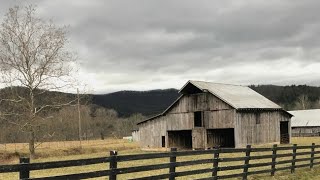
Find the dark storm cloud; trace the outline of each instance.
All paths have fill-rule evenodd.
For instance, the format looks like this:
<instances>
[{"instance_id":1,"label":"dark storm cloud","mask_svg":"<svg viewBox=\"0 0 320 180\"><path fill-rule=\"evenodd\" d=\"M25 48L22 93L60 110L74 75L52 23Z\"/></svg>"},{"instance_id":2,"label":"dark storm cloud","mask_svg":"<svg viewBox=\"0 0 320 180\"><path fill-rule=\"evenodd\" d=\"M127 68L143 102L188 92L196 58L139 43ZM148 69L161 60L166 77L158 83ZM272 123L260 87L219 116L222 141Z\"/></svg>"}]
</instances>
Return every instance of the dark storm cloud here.
<instances>
[{"instance_id":1,"label":"dark storm cloud","mask_svg":"<svg viewBox=\"0 0 320 180\"><path fill-rule=\"evenodd\" d=\"M320 85L318 79L320 74L315 68L320 68L319 49L320 18L319 13L320 1L313 0L297 1L288 0L284 1L252 1L214 1L210 0L196 1L187 0L171 1L148 0L136 1L129 1L115 0L111 1L95 0L91 1L79 0L66 1L60 0L53 1L47 0L40 1L27 1L27 3L36 3L41 17L46 18L52 18L54 22L63 25L70 25L70 47L78 53L83 77L89 77L95 80L88 83L100 87L97 92L124 89L145 89L175 87L179 87L188 79L194 79L243 84L268 83L286 84L301 83L309 83L315 85ZM1 11L14 4L10 1L1 2Z\"/></svg>"}]
</instances>

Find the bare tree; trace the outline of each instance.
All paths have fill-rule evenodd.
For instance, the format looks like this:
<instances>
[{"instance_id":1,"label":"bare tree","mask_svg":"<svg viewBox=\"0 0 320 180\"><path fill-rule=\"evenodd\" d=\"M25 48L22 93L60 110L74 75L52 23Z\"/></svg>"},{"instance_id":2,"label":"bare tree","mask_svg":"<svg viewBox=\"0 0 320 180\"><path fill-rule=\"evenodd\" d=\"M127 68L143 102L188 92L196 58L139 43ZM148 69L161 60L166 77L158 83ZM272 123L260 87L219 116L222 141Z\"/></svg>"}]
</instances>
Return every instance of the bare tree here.
<instances>
[{"instance_id":1,"label":"bare tree","mask_svg":"<svg viewBox=\"0 0 320 180\"><path fill-rule=\"evenodd\" d=\"M32 158L35 154L35 145L37 138L37 133L41 130L41 126L45 124L48 117L48 113L53 109L57 109L71 104L76 103L76 99L56 97L48 99L48 91L58 91L66 89L71 86L73 81L72 76L75 57L65 48L67 41L66 32L66 27L58 27L51 22L36 17L36 10L34 6L30 5L22 8L18 6L9 9L0 28L0 76L1 80L7 87L7 93L2 95L0 101L0 106L5 107L0 112L1 119L16 125L23 131L29 133L29 151Z\"/></svg>"},{"instance_id":2,"label":"bare tree","mask_svg":"<svg viewBox=\"0 0 320 180\"><path fill-rule=\"evenodd\" d=\"M300 109L302 110L309 109L311 106L311 104L307 95L303 94L301 95L297 98L296 105L296 109Z\"/></svg>"}]
</instances>

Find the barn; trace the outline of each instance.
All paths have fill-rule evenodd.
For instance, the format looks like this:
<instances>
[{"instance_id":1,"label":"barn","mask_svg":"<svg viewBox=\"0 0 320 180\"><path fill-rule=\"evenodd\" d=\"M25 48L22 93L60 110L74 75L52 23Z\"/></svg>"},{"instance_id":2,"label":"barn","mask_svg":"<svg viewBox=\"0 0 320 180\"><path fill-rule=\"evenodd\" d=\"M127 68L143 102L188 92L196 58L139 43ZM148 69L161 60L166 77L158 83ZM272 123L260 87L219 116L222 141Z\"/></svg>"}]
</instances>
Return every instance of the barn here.
<instances>
[{"instance_id":1,"label":"barn","mask_svg":"<svg viewBox=\"0 0 320 180\"><path fill-rule=\"evenodd\" d=\"M288 112L295 116L292 119L291 128L292 126L292 136L298 137L300 136L304 137L313 136L320 136L320 109L313 109L311 110L304 110L290 111Z\"/></svg>"},{"instance_id":2,"label":"barn","mask_svg":"<svg viewBox=\"0 0 320 180\"><path fill-rule=\"evenodd\" d=\"M225 147L243 147L249 144L280 143L290 143L290 133L291 129L290 122L292 115L273 102L249 88L244 86L224 84L200 81L189 81L178 92L182 95L162 113L158 115L138 123L140 140L140 146L143 148L165 148L176 147L182 149L208 149L216 146Z\"/></svg>"}]
</instances>

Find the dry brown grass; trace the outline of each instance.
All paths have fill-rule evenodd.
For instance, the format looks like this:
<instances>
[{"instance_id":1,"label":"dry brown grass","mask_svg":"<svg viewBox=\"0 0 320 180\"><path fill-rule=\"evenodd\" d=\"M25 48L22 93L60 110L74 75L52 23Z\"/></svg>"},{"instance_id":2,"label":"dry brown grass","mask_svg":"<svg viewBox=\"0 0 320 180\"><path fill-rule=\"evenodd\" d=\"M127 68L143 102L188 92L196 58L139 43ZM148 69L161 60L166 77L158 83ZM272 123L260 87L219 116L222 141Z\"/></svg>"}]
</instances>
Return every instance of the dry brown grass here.
<instances>
[{"instance_id":1,"label":"dry brown grass","mask_svg":"<svg viewBox=\"0 0 320 180\"><path fill-rule=\"evenodd\" d=\"M111 150L116 150L120 151L127 150L138 149L138 144L121 139L108 139L104 140L98 140L82 141L81 147L79 141L50 142L45 142L39 145L36 150L37 155L36 156L36 160L45 160L51 158L58 160L65 157L70 157L76 155L83 155L90 154L103 153L107 154ZM6 164L17 163L19 156L28 156L28 144L24 143L18 143L16 144L7 144L5 149L0 149L0 164Z\"/></svg>"},{"instance_id":2,"label":"dry brown grass","mask_svg":"<svg viewBox=\"0 0 320 180\"><path fill-rule=\"evenodd\" d=\"M81 150L70 147L59 146L62 142L57 142L57 145L48 147L48 146L38 149L39 157L31 162L43 162L60 160L77 159L108 156L109 150L117 149L120 155L128 154L153 153L141 151L136 143L131 143L126 140L110 139L104 141L92 141L85 144L84 142ZM32 177L40 177L75 173L102 170L108 169L109 164L107 163L77 167L70 167L61 169L54 169L38 171L33 171L31 174ZM307 168L301 169L297 169L295 174L291 175L289 171L277 172L276 175L273 179L277 179L281 180L286 179L320 179L320 166L310 170ZM144 165L159 164L168 162L170 158L160 158L162 159L145 160L122 162L118 164L118 167L128 167ZM118 179L124 179L161 174L168 173L168 169L163 169L161 170L127 174L118 176ZM293 138L291 142L300 145L311 145L312 142L320 145L320 137L316 137L312 138ZM198 165L177 168L177 171L184 171L208 168L212 168L212 164L204 164ZM200 156L194 156L178 157L176 161L185 161L197 159L205 159L212 158L212 155L202 155ZM5 174L0 174L0 179L18 179L17 173L7 173ZM206 177L210 177L211 173L204 174L178 178L179 179L190 179ZM257 176L250 176L249 179L264 179L266 180L272 177L268 174L264 174ZM244 156L244 153L236 153L232 154L222 154L221 157L235 157ZM222 175L234 173L241 173L243 170L234 170L232 171L219 172L219 175ZM230 163L221 163L220 166L239 165L243 164L243 162L234 162ZM255 163L270 162L270 158L265 160L253 160L249 163ZM266 169L270 169L270 167L262 167L260 168L255 168L249 169L249 171ZM251 155L258 155L269 154L272 152L263 152L259 153L254 153ZM16 163L18 156L14 156L12 163ZM279 160L283 160L290 159L291 157L278 159ZM288 153L291 151L284 151L280 153ZM299 158L310 157L308 156L300 156ZM14 148L13 151L11 149L10 153L14 153ZM99 179L106 179L105 177L103 178L96 178ZM7 148L7 154L10 152ZM78 142L70 142L74 144ZM268 144L267 147L272 146ZM297 163L297 165L304 163ZM301 150L297 152L302 152ZM280 165L276 167L281 167Z\"/></svg>"}]
</instances>

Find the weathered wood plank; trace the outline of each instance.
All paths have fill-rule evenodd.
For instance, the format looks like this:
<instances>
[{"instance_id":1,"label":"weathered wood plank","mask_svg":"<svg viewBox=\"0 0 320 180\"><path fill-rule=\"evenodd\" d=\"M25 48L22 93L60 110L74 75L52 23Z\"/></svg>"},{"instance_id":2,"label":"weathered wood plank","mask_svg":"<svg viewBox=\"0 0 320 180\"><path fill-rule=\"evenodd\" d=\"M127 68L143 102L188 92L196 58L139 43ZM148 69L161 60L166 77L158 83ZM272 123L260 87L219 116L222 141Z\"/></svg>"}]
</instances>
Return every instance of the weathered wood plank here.
<instances>
[{"instance_id":1,"label":"weathered wood plank","mask_svg":"<svg viewBox=\"0 0 320 180\"><path fill-rule=\"evenodd\" d=\"M86 179L100 177L107 176L109 175L111 171L109 170L104 170L100 171L88 172L83 173L73 174L63 175L47 177L33 178L29 179L32 180L52 180L67 179L71 179L75 180L82 179Z\"/></svg>"},{"instance_id":2,"label":"weathered wood plank","mask_svg":"<svg viewBox=\"0 0 320 180\"><path fill-rule=\"evenodd\" d=\"M28 169L31 170L37 170L46 169L59 168L76 166L80 166L89 165L93 164L106 163L110 161L110 158L108 157L101 157L103 158L98 158L84 159L76 160L58 161L46 162L36 163L32 163L28 164ZM11 172L16 172L20 170L18 169L21 169L23 165L19 164L14 164L16 165L1 165L0 168L0 173Z\"/></svg>"}]
</instances>

